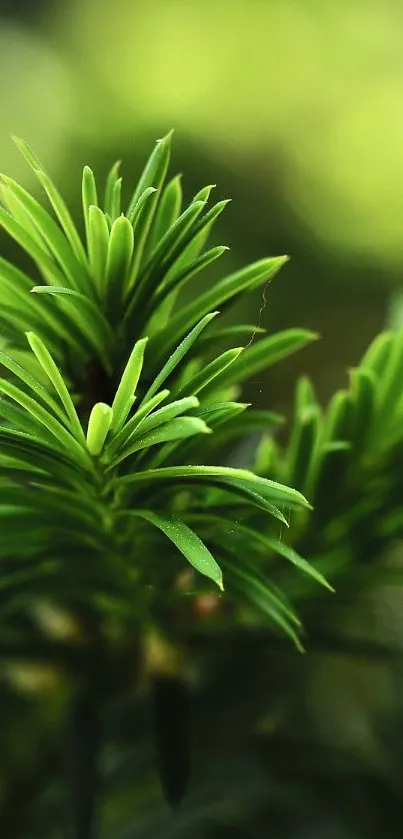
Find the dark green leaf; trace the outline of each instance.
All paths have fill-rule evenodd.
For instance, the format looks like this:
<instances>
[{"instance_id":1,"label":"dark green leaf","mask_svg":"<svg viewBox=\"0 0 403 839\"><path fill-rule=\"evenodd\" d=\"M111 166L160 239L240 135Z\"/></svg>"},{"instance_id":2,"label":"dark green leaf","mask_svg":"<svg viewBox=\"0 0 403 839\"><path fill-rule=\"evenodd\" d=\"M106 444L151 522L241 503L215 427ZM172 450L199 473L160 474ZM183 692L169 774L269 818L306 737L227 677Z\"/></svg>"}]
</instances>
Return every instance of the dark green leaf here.
<instances>
[{"instance_id":1,"label":"dark green leaf","mask_svg":"<svg viewBox=\"0 0 403 839\"><path fill-rule=\"evenodd\" d=\"M250 346L216 383L220 387L227 387L241 382L255 375L273 364L295 352L317 339L316 334L304 329L290 329L262 339Z\"/></svg>"},{"instance_id":2,"label":"dark green leaf","mask_svg":"<svg viewBox=\"0 0 403 839\"><path fill-rule=\"evenodd\" d=\"M304 651L299 635L295 627L300 626L300 622L293 611L285 606L275 590L270 586L269 582L255 571L240 566L226 558L222 560L225 568L229 584L245 599L250 601L272 619L292 640L300 652Z\"/></svg>"},{"instance_id":3,"label":"dark green leaf","mask_svg":"<svg viewBox=\"0 0 403 839\"><path fill-rule=\"evenodd\" d=\"M210 384L218 379L221 379L223 372L227 370L231 365L235 363L238 358L243 351L243 347L238 347L225 352L208 364L194 377L192 381L177 392L179 396L195 395L201 392Z\"/></svg>"},{"instance_id":4,"label":"dark green leaf","mask_svg":"<svg viewBox=\"0 0 403 839\"><path fill-rule=\"evenodd\" d=\"M218 313L212 312L203 317L201 320L182 341L180 344L170 356L162 368L160 372L156 377L144 396L142 404L154 395L164 383L175 369L186 354L193 345L203 330Z\"/></svg>"},{"instance_id":5,"label":"dark green leaf","mask_svg":"<svg viewBox=\"0 0 403 839\"><path fill-rule=\"evenodd\" d=\"M215 311L218 307L229 300L234 299L246 290L255 288L272 278L286 261L286 257L264 259L233 274L217 283L209 290L187 305L174 316L166 327L152 339L152 352L157 362L168 353L199 320L209 312Z\"/></svg>"},{"instance_id":6,"label":"dark green leaf","mask_svg":"<svg viewBox=\"0 0 403 839\"><path fill-rule=\"evenodd\" d=\"M60 298L61 303L65 305L67 309L73 313L76 325L88 341L101 357L107 370L111 369L110 355L114 340L114 335L108 322L94 302L82 294L71 289L58 286L36 286L32 288L33 293L40 294L53 295Z\"/></svg>"},{"instance_id":7,"label":"dark green leaf","mask_svg":"<svg viewBox=\"0 0 403 839\"><path fill-rule=\"evenodd\" d=\"M178 518L165 516L148 510L134 510L130 514L142 518L161 530L174 544L196 570L210 579L217 584L222 591L223 589L222 571L210 552L193 530L192 530Z\"/></svg>"}]
</instances>

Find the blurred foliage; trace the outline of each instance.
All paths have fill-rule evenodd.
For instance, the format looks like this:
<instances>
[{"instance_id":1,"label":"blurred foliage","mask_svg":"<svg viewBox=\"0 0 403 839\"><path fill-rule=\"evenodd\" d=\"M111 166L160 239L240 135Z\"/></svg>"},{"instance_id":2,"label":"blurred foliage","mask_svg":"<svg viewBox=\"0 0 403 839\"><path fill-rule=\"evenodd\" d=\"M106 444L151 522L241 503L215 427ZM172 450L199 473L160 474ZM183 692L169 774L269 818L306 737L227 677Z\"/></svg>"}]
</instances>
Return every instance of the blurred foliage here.
<instances>
[{"instance_id":1,"label":"blurred foliage","mask_svg":"<svg viewBox=\"0 0 403 839\"><path fill-rule=\"evenodd\" d=\"M403 121L398 104L401 97L403 62L400 40L403 10L398 0L344 0L336 2L281 0L238 2L227 0L173 0L168 4L162 0L117 0L113 7L105 0L76 0L49 6L40 31L3 23L4 90L2 156L7 129L26 134L42 154L62 143L63 129L100 147L113 145L141 130L162 132L174 125L203 144L220 160L230 159L238 171L241 157L252 157L269 189L272 169L281 181L289 202L308 230L314 229L326 245L348 251L351 258L371 257L381 269L386 263L391 270L401 267L400 222L403 212L400 184L403 173Z\"/></svg>"}]
</instances>

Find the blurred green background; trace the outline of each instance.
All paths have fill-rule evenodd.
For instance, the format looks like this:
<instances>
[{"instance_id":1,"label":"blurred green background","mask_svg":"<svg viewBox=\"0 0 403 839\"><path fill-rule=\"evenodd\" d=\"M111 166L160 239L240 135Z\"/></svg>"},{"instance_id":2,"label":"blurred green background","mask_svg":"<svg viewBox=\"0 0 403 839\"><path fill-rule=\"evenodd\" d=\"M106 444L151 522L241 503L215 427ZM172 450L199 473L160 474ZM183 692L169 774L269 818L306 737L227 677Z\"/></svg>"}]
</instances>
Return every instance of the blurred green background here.
<instances>
[{"instance_id":1,"label":"blurred green background","mask_svg":"<svg viewBox=\"0 0 403 839\"><path fill-rule=\"evenodd\" d=\"M114 159L123 158L126 183L138 170L151 143L173 126L176 131L173 167L185 173L185 192L212 180L221 194L234 199L220 227L222 239L232 247L228 262L238 263L268 254L289 253L293 260L270 289L262 321L264 326L307 325L321 332L322 343L281 367L267 382L271 401L289 398L296 372L309 367L324 398L343 381L344 370L356 362L369 340L384 322L388 296L399 284L403 265L402 230L403 208L403 52L401 48L403 5L399 0L201 0L73 0L62 2L2 0L0 43L1 115L0 152L2 170L26 181L30 177L8 137L12 131L28 140L75 204L80 166L87 161L101 174ZM248 315L258 317L262 300L253 299Z\"/></svg>"},{"instance_id":2,"label":"blurred green background","mask_svg":"<svg viewBox=\"0 0 403 839\"><path fill-rule=\"evenodd\" d=\"M24 0L0 0L0 168L34 190L35 186L9 137L12 132L28 140L78 214L81 167L87 162L101 175L120 157L126 186L137 175L155 139L175 127L172 171L183 171L185 196L212 181L220 197L234 198L219 227L220 243L230 245L227 268L267 255L288 253L292 259L264 295L251 295L242 317L270 329L304 325L320 332L322 340L248 385L250 400L275 410L288 409L298 374L310 372L323 401L345 381L346 370L357 362L371 339L386 323L391 299L400 291L403 265L403 0L114 0ZM127 731L138 745L126 758L138 774L140 787L125 787L108 814L108 838L114 836L120 812L136 814L132 824L115 836L222 837L270 836L280 839L341 839L400 836L401 789L393 773L402 756L401 667L400 600L398 596L377 619L394 651L385 659L352 661L317 648L304 666L291 651L262 658L258 639L240 639L238 648L217 645L210 690L199 695L194 794L181 816L173 820L165 813L154 782L149 783L150 761L146 735L148 707L127 707L118 732L111 727L112 744L105 760L114 766L114 741L125 744ZM36 797L35 779L54 770L53 748L43 747L53 726L52 703L19 698L10 726L17 731L2 766L26 764L28 772L16 772L3 821L6 838L8 819L23 815L21 804ZM301 746L288 756L286 740L270 736L283 716ZM341 744L351 746L358 763L340 764L331 749ZM361 634L374 627L374 604L365 602ZM0 240L2 255L17 259L15 248L5 237ZM15 693L6 686L0 694L7 715ZM313 776L309 799L301 798L301 779L309 780ZM300 734L315 722L315 745ZM254 724L259 717L262 737L256 748ZM397 749L391 762L383 750L392 745ZM372 767L386 769L380 782ZM202 761L210 737L209 763Z\"/></svg>"}]
</instances>

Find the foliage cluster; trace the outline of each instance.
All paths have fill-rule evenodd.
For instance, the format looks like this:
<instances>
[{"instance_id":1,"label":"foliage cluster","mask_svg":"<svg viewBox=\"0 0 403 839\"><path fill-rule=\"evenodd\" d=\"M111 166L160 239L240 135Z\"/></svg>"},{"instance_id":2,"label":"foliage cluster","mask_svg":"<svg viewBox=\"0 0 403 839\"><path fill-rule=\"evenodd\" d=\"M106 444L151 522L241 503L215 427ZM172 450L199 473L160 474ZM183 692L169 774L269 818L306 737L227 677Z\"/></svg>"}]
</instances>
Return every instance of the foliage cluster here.
<instances>
[{"instance_id":1,"label":"foliage cluster","mask_svg":"<svg viewBox=\"0 0 403 839\"><path fill-rule=\"evenodd\" d=\"M0 223L33 261L27 272L0 258L1 397L0 402L0 510L1 526L0 653L3 658L45 662L63 674L58 721L73 696L73 764L71 784L75 836L89 835L97 789L94 771L99 743L96 718L107 702L125 695L149 673L168 707L159 679L162 673L168 685L187 672L194 638L226 638L234 630L264 632L282 648L284 634L303 650L304 622L313 638L342 601L367 585L401 579L390 549L403 538L401 449L403 432L400 378L403 355L402 332L380 334L350 377L350 384L323 410L307 377L299 381L290 433L284 436L279 415L241 402L242 383L318 337L306 330L291 329L267 336L254 324L227 324L224 313L246 293L268 285L286 258L266 258L199 289L199 275L223 256L226 247L206 245L209 236L227 201L207 206L213 186L202 188L184 209L180 177L165 182L172 143L170 134L157 143L129 200L124 201L118 163L111 168L102 197L91 168L85 166L82 180L83 232L81 236L60 193L33 152L21 140L15 140L48 197L53 215L10 177L1 176ZM178 717L174 708L174 717L163 721L160 746L164 752L160 772L167 796L175 801L182 795L186 765L172 766L172 742L163 737ZM260 439L248 469L234 468L232 452L239 442L257 434ZM2 777L5 828L16 814L13 772ZM201 617L205 594L213 605L208 622ZM4 754L11 749L7 731L3 734ZM180 656L175 646L188 646L188 656ZM44 789L49 783L49 766L44 765Z\"/></svg>"}]
</instances>

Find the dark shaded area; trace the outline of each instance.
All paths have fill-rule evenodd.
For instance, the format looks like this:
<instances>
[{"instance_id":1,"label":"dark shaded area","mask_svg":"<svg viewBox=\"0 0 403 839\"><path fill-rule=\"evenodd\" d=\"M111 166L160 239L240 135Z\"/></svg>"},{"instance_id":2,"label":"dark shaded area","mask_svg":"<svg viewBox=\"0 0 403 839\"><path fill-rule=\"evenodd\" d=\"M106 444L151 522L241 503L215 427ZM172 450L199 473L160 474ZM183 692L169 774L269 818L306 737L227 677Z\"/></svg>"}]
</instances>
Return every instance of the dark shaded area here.
<instances>
[{"instance_id":1,"label":"dark shaded area","mask_svg":"<svg viewBox=\"0 0 403 839\"><path fill-rule=\"evenodd\" d=\"M361 611L360 586L348 578L332 604L320 595L302 604L301 614L307 628L307 653L304 657L268 632L226 632L225 620L202 631L192 615L182 633L198 677L191 708L191 737L189 742L189 698L186 683L175 679L155 679L152 691L137 692L137 663L127 654L114 667L101 662L97 696L83 695L73 705L67 739L70 756L66 783L66 741L57 733L67 718L60 697L25 696L9 675L0 684L0 764L1 772L0 835L17 839L54 839L67 798L72 839L91 839L98 835L93 813L99 782L102 793L102 839L143 839L163 836L167 839L246 839L265 836L282 839L397 839L401 836L403 777L403 684L400 607L386 605L379 638L372 637ZM293 210L286 191L281 149L275 146L266 152L272 161L263 181L252 155L228 163L201 149L191 138L177 134L172 168L185 171L185 195L187 199L206 183L217 182L217 199L229 196L234 200L220 222L217 242L232 245L226 261L227 271L265 255L288 253L292 260L263 294L252 294L242 312L243 322L257 322L271 332L295 325L319 331L322 340L249 382L243 397L257 406L289 413L297 377L305 373L311 375L323 403L346 381L348 369L357 363L371 339L384 325L389 293L401 280L385 268L384 275L366 259L352 263L347 256L327 248ZM58 184L77 217L79 211L78 178L70 176L89 161L99 174L105 174L114 158L123 157L126 185L135 179L155 137L139 136L135 149L131 137L122 137L119 149L81 144L72 136L67 156L71 164L59 173ZM83 672L92 665L91 650L34 638L20 659L48 663L62 660L69 670ZM0 16L40 27L46 15L47 2L0 0ZM101 369L92 367L81 372L87 388L89 408L95 401L111 402L111 386ZM378 547L373 531L359 523L351 536L358 564L364 565ZM328 515L344 493L329 474L316 515ZM34 271L15 246L1 235L0 254ZM1 661L8 663L16 645L0 642ZM189 785L189 744L192 748L192 779ZM98 725L105 736L100 749ZM385 506L397 500L384 495ZM174 807L168 814L164 798Z\"/></svg>"},{"instance_id":2,"label":"dark shaded area","mask_svg":"<svg viewBox=\"0 0 403 839\"><path fill-rule=\"evenodd\" d=\"M2 18L6 20L14 20L32 26L41 26L44 17L49 8L49 0L0 0L0 23Z\"/></svg>"},{"instance_id":3,"label":"dark shaded area","mask_svg":"<svg viewBox=\"0 0 403 839\"><path fill-rule=\"evenodd\" d=\"M188 727L189 703L189 692L188 687L182 679L171 677L158 677L153 680L152 692L153 693L157 763L162 789L168 803L175 809L179 806L185 794L189 780L190 772L190 748Z\"/></svg>"},{"instance_id":4,"label":"dark shaded area","mask_svg":"<svg viewBox=\"0 0 403 839\"><path fill-rule=\"evenodd\" d=\"M97 694L93 689L83 686L78 692L71 704L68 714L68 728L66 736L66 752L67 756L66 767L67 772L66 777L69 794L66 807L67 835L74 839L95 839L98 834L98 811L101 805L98 777L99 769L98 765L101 733L99 729L98 702Z\"/></svg>"}]
</instances>

